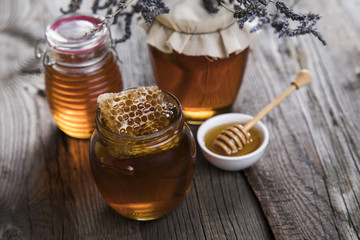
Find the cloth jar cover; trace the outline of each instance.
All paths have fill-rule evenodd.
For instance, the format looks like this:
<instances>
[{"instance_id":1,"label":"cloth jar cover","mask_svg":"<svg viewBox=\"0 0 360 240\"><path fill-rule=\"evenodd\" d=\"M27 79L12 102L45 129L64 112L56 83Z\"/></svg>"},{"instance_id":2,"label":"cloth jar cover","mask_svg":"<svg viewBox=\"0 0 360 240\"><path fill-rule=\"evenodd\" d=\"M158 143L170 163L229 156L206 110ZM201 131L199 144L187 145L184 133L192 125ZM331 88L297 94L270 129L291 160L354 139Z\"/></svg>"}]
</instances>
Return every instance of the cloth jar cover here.
<instances>
[{"instance_id":1,"label":"cloth jar cover","mask_svg":"<svg viewBox=\"0 0 360 240\"><path fill-rule=\"evenodd\" d=\"M228 56L233 53L238 53L248 47L251 41L249 32L246 27L242 30L231 12L220 6L218 13L209 13L205 8L202 0L164 0L165 4L170 10L169 14L163 14L158 16L148 30L147 37L147 43L165 53L170 53L173 51L187 55L194 56L207 56L217 58L223 58Z\"/></svg>"}]
</instances>

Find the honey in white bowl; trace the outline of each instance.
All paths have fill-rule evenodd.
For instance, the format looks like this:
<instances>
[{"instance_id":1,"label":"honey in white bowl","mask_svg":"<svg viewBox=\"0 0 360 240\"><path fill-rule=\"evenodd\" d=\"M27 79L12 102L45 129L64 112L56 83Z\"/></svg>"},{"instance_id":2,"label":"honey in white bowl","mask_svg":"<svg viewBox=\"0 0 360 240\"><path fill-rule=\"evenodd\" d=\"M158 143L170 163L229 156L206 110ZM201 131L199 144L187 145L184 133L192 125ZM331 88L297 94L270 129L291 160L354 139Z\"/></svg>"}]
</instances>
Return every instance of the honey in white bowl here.
<instances>
[{"instance_id":1,"label":"honey in white bowl","mask_svg":"<svg viewBox=\"0 0 360 240\"><path fill-rule=\"evenodd\" d=\"M205 135L205 146L211 151L216 154L224 156L242 156L250 153L254 151L259 148L263 140L262 133L261 135L260 131L255 128L253 128L249 130L250 137L251 141L247 144L239 151L230 155L226 154L223 150L213 145L213 143L216 138L220 133L223 130L234 125L235 124L240 124L235 122L234 122L232 123L228 123L216 126L209 130ZM243 125L245 124L243 123L239 123Z\"/></svg>"}]
</instances>

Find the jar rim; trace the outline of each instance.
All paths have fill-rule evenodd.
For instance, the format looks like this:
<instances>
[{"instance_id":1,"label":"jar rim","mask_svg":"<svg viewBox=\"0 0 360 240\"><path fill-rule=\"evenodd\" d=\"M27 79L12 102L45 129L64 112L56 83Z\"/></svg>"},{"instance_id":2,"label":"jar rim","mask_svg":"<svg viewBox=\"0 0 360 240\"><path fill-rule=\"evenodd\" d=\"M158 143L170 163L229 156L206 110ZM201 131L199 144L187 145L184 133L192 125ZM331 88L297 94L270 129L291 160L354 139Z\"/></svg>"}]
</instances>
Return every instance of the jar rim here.
<instances>
[{"instance_id":1,"label":"jar rim","mask_svg":"<svg viewBox=\"0 0 360 240\"><path fill-rule=\"evenodd\" d=\"M84 13L71 13L59 17L54 20L48 24L46 29L45 36L47 42L49 46L56 50L61 52L72 53L78 53L88 51L93 49L97 47L103 43L107 37L108 33L108 29L106 26L102 26L98 31L90 32L92 30L98 27L98 25L101 21L99 17L95 15Z\"/></svg>"},{"instance_id":2,"label":"jar rim","mask_svg":"<svg viewBox=\"0 0 360 240\"><path fill-rule=\"evenodd\" d=\"M145 140L154 139L159 137L176 128L176 127L179 123L184 122L184 116L181 104L179 100L171 93L165 90L161 89L160 89L162 93L163 93L168 96L175 101L176 105L177 112L177 116L175 120L170 123L167 127L157 132L150 134L146 135L134 136L130 136L118 134L111 131L101 122L100 117L101 111L99 107L97 110L95 120L96 124L96 128L99 132L102 136L101 132L105 132L105 135L110 137L114 139L131 140L137 141L141 140ZM120 91L118 92L122 92L128 90L135 89L138 87L133 87L131 88L124 89ZM101 128L100 132L99 127L101 127Z\"/></svg>"}]
</instances>

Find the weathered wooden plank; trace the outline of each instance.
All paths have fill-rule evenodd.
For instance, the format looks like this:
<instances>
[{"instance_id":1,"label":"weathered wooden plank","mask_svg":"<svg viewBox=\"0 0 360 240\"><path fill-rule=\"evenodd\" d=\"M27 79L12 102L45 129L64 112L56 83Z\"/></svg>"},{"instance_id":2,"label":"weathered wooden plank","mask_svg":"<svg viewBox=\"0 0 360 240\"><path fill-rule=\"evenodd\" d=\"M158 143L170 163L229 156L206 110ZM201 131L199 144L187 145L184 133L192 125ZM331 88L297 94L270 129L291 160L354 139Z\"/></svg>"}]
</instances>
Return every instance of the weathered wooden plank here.
<instances>
[{"instance_id":1,"label":"weathered wooden plank","mask_svg":"<svg viewBox=\"0 0 360 240\"><path fill-rule=\"evenodd\" d=\"M360 23L360 17L359 13L360 9L360 1L356 0L352 0L354 1L341 1L337 3L342 6L340 8L347 12L346 16L344 16L342 17L348 18L351 22L353 29L356 30L358 37L360 34L360 26L359 21Z\"/></svg>"},{"instance_id":2,"label":"weathered wooden plank","mask_svg":"<svg viewBox=\"0 0 360 240\"><path fill-rule=\"evenodd\" d=\"M66 6L67 1L55 1L31 0L25 1L0 1L0 51L0 176L0 239L210 239L265 239L275 237L279 239L360 239L360 189L359 131L360 83L359 24L357 12L357 1L315 1L306 0L299 2L299 9L312 9L324 16L319 27L330 45L324 47L315 39L308 37L287 40L277 39L269 30L258 34L254 40L243 85L233 110L254 115L286 87L299 68L308 67L314 74L314 82L307 88L296 92L263 120L270 130L271 142L263 158L254 166L243 172L230 173L214 168L199 154L193 185L188 197L174 212L158 220L149 222L136 222L122 218L107 206L97 191L92 179L88 163L88 142L70 138L59 132L52 120L45 98L42 75L32 57L32 42L42 36L46 24L59 13L59 8ZM137 25L133 31L133 39L117 47L126 87L154 84L151 71L144 40L145 32ZM89 11L88 2L82 7L82 11ZM196 127L191 128L196 134Z\"/></svg>"},{"instance_id":3,"label":"weathered wooden plank","mask_svg":"<svg viewBox=\"0 0 360 240\"><path fill-rule=\"evenodd\" d=\"M219 238L240 239L267 239L272 237L260 208L242 173L228 174L212 167L200 156L198 160L196 174L193 186L187 198L173 213L156 221L148 222L136 222L122 218L107 206L97 191L92 179L88 163L88 142L69 138L57 130L46 102L43 79L39 66L33 59L32 44L34 40L41 37L47 22L59 14L58 10L65 1L50 2L39 0L21 3L17 1L7 2L5 7L0 9L9 11L7 20L2 22L3 31L0 35L6 54L1 55L0 90L0 104L2 112L0 116L0 213L0 239L22 238L26 239L157 239L215 239ZM131 40L117 47L126 87L154 84L147 54L144 31L136 25Z\"/></svg>"},{"instance_id":4,"label":"weathered wooden plank","mask_svg":"<svg viewBox=\"0 0 360 240\"><path fill-rule=\"evenodd\" d=\"M158 220L149 222L138 222L122 218L107 206L96 189L90 171L88 159L88 141L72 139L57 131L53 138L54 146L43 146L53 152L47 159L45 168L46 174L45 183L47 191L41 195L42 201L41 206L47 205L48 223L51 231L47 232L47 236L51 236L56 239L95 239L99 238L116 239L139 239L140 235L144 239L153 239L155 235L162 239L188 239L191 235L196 239L220 239L224 238L237 239L253 238L258 239L269 239L269 233L263 215L257 208L251 207L256 200L247 185L242 173L229 174L211 167L205 160L200 158L197 167L197 174L188 197L179 207L170 214ZM40 238L44 233L44 229L32 227L31 237ZM28 209L38 208L37 204L29 204ZM34 221L30 217L30 224ZM33 178L39 178L35 174Z\"/></svg>"},{"instance_id":5,"label":"weathered wooden plank","mask_svg":"<svg viewBox=\"0 0 360 240\"><path fill-rule=\"evenodd\" d=\"M267 117L264 121L270 128L271 140L268 151L263 160L245 172L247 177L261 204L275 237L279 239L327 239L359 239L359 208L360 186L359 167L359 129L356 123L360 117L358 109L360 105L357 69L359 62L353 60L359 58L359 39L346 17L346 11L342 10L335 1L322 2L302 1L304 9L312 8L323 15L326 23L321 25L321 30L329 43L328 47L323 47L315 40L308 37L281 41L275 44L271 38L260 38L253 51L256 76L262 79L262 83L255 80L255 76L249 75L247 81L251 81L251 89L258 89L257 93L245 90L251 100L251 95L260 102L269 101L285 88L284 81L290 81L291 73L302 67L310 68L314 75L314 82L306 89L301 90ZM243 105L239 109L254 114L254 110ZM263 83L267 89L261 89ZM258 97L261 93L265 96Z\"/></svg>"}]
</instances>

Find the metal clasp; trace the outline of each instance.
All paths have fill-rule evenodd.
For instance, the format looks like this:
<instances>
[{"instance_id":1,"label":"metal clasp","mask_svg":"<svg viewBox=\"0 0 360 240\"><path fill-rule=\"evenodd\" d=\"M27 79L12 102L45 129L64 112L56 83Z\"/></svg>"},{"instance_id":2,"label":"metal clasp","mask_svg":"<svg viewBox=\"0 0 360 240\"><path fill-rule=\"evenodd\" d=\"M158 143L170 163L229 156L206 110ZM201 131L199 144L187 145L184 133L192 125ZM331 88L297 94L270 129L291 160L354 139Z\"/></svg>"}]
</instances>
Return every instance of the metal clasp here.
<instances>
[{"instance_id":1,"label":"metal clasp","mask_svg":"<svg viewBox=\"0 0 360 240\"><path fill-rule=\"evenodd\" d=\"M41 39L36 40L34 44L34 54L36 59L41 59L44 66L50 66L56 63L55 59L52 57L51 56L52 51L53 53L53 48L48 46L45 38L41 38Z\"/></svg>"}]
</instances>

